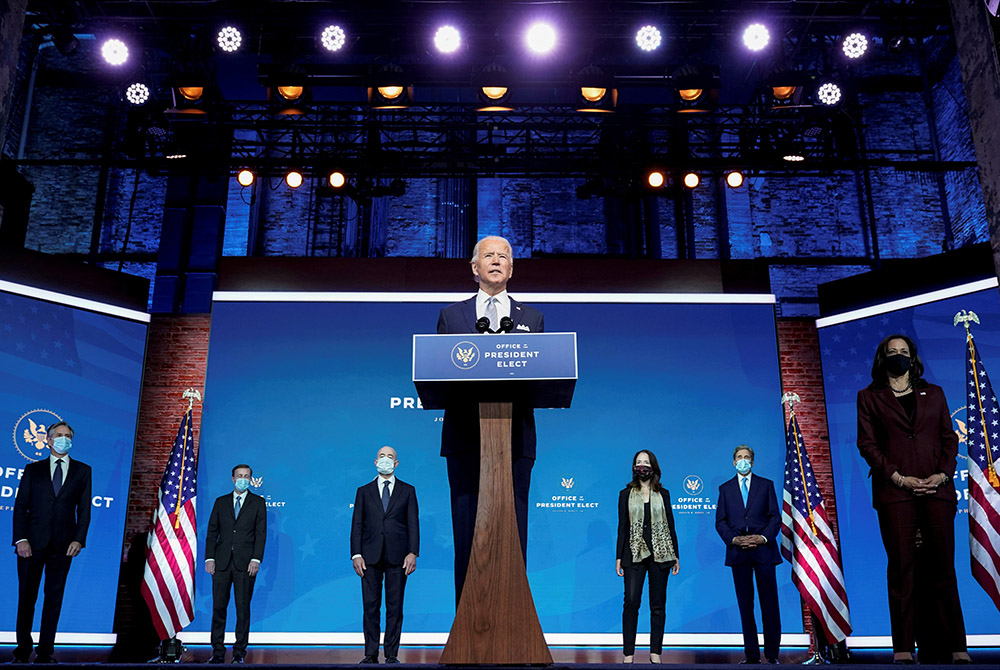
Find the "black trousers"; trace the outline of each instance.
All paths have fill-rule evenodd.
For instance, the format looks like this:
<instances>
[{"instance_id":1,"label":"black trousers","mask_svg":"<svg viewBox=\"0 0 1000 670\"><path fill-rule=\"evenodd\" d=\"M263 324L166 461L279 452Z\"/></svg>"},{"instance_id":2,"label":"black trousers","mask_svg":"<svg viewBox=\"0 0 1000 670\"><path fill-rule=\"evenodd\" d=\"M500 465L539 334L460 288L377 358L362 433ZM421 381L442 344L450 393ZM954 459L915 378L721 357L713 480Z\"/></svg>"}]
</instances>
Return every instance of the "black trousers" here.
<instances>
[{"instance_id":1,"label":"black trousers","mask_svg":"<svg viewBox=\"0 0 1000 670\"><path fill-rule=\"evenodd\" d=\"M65 551L55 551L50 548L40 550L33 549L31 558L17 557L18 589L18 605L16 619L16 637L17 645L13 654L19 658L27 659L31 652L33 644L31 634L37 598L43 572L45 577L44 594L39 642L35 652L40 656L51 656L54 651L54 641L63 598L65 585L72 558L65 555Z\"/></svg>"},{"instance_id":2,"label":"black trousers","mask_svg":"<svg viewBox=\"0 0 1000 670\"><path fill-rule=\"evenodd\" d=\"M406 582L407 578L401 565L389 565L381 561L375 564L368 564L361 581L363 606L364 606L363 628L365 643L365 656L378 657L383 586L384 582L386 618L386 629L383 649L386 658L398 656L403 617L403 601Z\"/></svg>"},{"instance_id":3,"label":"black trousers","mask_svg":"<svg viewBox=\"0 0 1000 670\"><path fill-rule=\"evenodd\" d=\"M232 590L235 603L236 614L235 641L233 648L233 657L244 657L247 649L250 624L250 605L256 577L250 577L246 570L237 570L231 559L228 567L221 570L217 568L213 576L213 610L211 632L211 640L213 656L224 656L225 652L224 636L230 595Z\"/></svg>"},{"instance_id":4,"label":"black trousers","mask_svg":"<svg viewBox=\"0 0 1000 670\"><path fill-rule=\"evenodd\" d=\"M474 450L451 454L446 457L451 496L452 518L455 553L455 585L456 607L459 603L470 559L478 505L480 468L480 455L478 447ZM521 457L512 459L512 472L517 522L522 555L526 563L527 523L530 482L534 459Z\"/></svg>"},{"instance_id":5,"label":"black trousers","mask_svg":"<svg viewBox=\"0 0 1000 670\"><path fill-rule=\"evenodd\" d=\"M775 565L748 563L731 566L744 640L745 659L752 662L760 660L760 649L758 641L758 632L754 612L754 582L755 578L760 601L764 640L764 650L765 658L777 661L780 645L781 629Z\"/></svg>"},{"instance_id":6,"label":"black trousers","mask_svg":"<svg viewBox=\"0 0 1000 670\"><path fill-rule=\"evenodd\" d=\"M623 655L630 656L635 653L635 642L643 588L647 573L649 577L650 643L650 653L661 654L665 622L666 589L672 563L658 564L649 557L640 563L630 566L623 566L624 576L624 603L622 620L623 634Z\"/></svg>"},{"instance_id":7,"label":"black trousers","mask_svg":"<svg viewBox=\"0 0 1000 670\"><path fill-rule=\"evenodd\" d=\"M939 627L937 635L941 652L966 652L966 634L958 590L954 559L954 522L957 506L952 502L936 498L915 498L911 500L887 505L878 510L879 525L887 557L887 577L890 620L894 652L913 652L917 614L916 580L918 564L917 533L919 528L921 539L919 558L925 568L921 571L924 578L919 588L931 597L938 610L935 617L925 612Z\"/></svg>"}]
</instances>

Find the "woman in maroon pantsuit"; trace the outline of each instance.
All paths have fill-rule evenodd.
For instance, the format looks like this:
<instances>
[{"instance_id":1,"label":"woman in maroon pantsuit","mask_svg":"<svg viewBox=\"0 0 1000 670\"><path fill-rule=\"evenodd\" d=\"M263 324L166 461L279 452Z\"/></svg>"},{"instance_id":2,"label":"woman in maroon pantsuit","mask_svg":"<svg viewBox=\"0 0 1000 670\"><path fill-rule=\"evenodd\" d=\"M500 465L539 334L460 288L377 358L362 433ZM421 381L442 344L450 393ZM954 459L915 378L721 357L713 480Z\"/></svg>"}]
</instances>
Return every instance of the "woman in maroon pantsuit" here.
<instances>
[{"instance_id":1,"label":"woman in maroon pantsuit","mask_svg":"<svg viewBox=\"0 0 1000 670\"><path fill-rule=\"evenodd\" d=\"M870 467L873 500L888 561L887 570L889 608L895 664L913 664L917 589L934 595L920 600L935 602L940 610L934 618L941 622L940 637L934 646L950 651L955 662L968 662L965 633L954 565L954 519L957 507L955 487L951 481L956 465L958 443L942 388L922 380L923 368L913 341L903 335L890 335L879 344L872 367L872 384L858 392L858 448ZM922 539L922 550L933 575L930 581L917 584L915 578L917 531Z\"/></svg>"}]
</instances>

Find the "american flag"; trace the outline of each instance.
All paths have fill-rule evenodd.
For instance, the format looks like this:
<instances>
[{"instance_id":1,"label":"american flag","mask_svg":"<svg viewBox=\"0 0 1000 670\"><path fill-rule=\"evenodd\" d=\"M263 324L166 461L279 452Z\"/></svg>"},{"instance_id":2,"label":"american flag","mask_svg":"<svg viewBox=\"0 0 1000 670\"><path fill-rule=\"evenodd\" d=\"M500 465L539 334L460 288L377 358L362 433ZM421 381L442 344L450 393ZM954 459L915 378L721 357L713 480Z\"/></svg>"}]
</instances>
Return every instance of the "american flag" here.
<instances>
[{"instance_id":1,"label":"american flag","mask_svg":"<svg viewBox=\"0 0 1000 670\"><path fill-rule=\"evenodd\" d=\"M196 499L196 469L192 423L192 408L185 413L172 449L167 467L161 480L158 496L159 500L152 532L148 539L144 577L141 592L150 610L154 624L162 640L173 637L193 620L194 584L197 542L195 507Z\"/></svg>"},{"instance_id":2,"label":"american flag","mask_svg":"<svg viewBox=\"0 0 1000 670\"><path fill-rule=\"evenodd\" d=\"M819 620L830 643L843 641L851 632L850 616L837 542L829 525L824 503L809 460L795 415L792 411L786 435L786 452L785 481L783 495L781 553L793 565L792 578L805 602Z\"/></svg>"},{"instance_id":3,"label":"american flag","mask_svg":"<svg viewBox=\"0 0 1000 670\"><path fill-rule=\"evenodd\" d=\"M967 336L967 377L968 383L967 426L969 512L971 563L972 574L1000 610L1000 481L997 474L997 458L1000 441L1000 408L970 332Z\"/></svg>"}]
</instances>

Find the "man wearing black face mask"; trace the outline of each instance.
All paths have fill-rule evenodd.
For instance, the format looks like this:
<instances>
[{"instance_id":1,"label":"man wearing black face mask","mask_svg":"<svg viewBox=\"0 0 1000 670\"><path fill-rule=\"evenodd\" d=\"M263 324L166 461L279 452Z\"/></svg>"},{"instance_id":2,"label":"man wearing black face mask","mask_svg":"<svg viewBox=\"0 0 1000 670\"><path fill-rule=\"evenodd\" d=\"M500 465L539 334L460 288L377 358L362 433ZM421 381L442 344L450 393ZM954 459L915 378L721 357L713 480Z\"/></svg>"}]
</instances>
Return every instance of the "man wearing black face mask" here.
<instances>
[{"instance_id":1,"label":"man wearing black face mask","mask_svg":"<svg viewBox=\"0 0 1000 670\"><path fill-rule=\"evenodd\" d=\"M889 608L895 664L913 664L917 589L927 589L940 611L935 618L940 623L937 643L957 662L968 662L965 633L954 565L954 518L957 510L956 493L949 474L955 472L958 440L953 428L949 410L942 388L922 380L923 367L912 340L904 335L890 335L878 345L871 372L872 384L858 392L858 449L870 467L873 500L887 557ZM916 536L918 529L922 540L921 552L934 577L930 583L916 584Z\"/></svg>"}]
</instances>

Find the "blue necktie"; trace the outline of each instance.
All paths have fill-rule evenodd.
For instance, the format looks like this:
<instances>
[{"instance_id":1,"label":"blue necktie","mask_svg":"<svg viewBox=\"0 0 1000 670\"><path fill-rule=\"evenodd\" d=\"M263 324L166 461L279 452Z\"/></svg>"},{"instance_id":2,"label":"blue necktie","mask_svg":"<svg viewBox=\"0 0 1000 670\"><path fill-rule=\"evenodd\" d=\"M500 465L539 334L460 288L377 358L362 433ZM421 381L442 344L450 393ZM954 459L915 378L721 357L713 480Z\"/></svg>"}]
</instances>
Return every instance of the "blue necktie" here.
<instances>
[{"instance_id":1,"label":"blue necktie","mask_svg":"<svg viewBox=\"0 0 1000 670\"><path fill-rule=\"evenodd\" d=\"M745 507L746 506L748 497L748 480L744 477L742 481L741 491L742 499Z\"/></svg>"},{"instance_id":2,"label":"blue necktie","mask_svg":"<svg viewBox=\"0 0 1000 670\"><path fill-rule=\"evenodd\" d=\"M494 297L489 297L486 304L485 315L489 322L489 326L491 330L497 330L499 327L498 315L496 303L497 299Z\"/></svg>"},{"instance_id":3,"label":"blue necktie","mask_svg":"<svg viewBox=\"0 0 1000 670\"><path fill-rule=\"evenodd\" d=\"M386 512L389 505L390 498L390 494L389 487L390 482L387 479L384 483L384 487L382 493L382 501L383 511Z\"/></svg>"},{"instance_id":4,"label":"blue necktie","mask_svg":"<svg viewBox=\"0 0 1000 670\"><path fill-rule=\"evenodd\" d=\"M241 496L237 496L234 511L234 516L238 518L241 508Z\"/></svg>"},{"instance_id":5,"label":"blue necktie","mask_svg":"<svg viewBox=\"0 0 1000 670\"><path fill-rule=\"evenodd\" d=\"M58 495L61 489L63 482L63 471L62 467L63 461L62 459L57 459L53 477L53 488L55 495Z\"/></svg>"}]
</instances>

